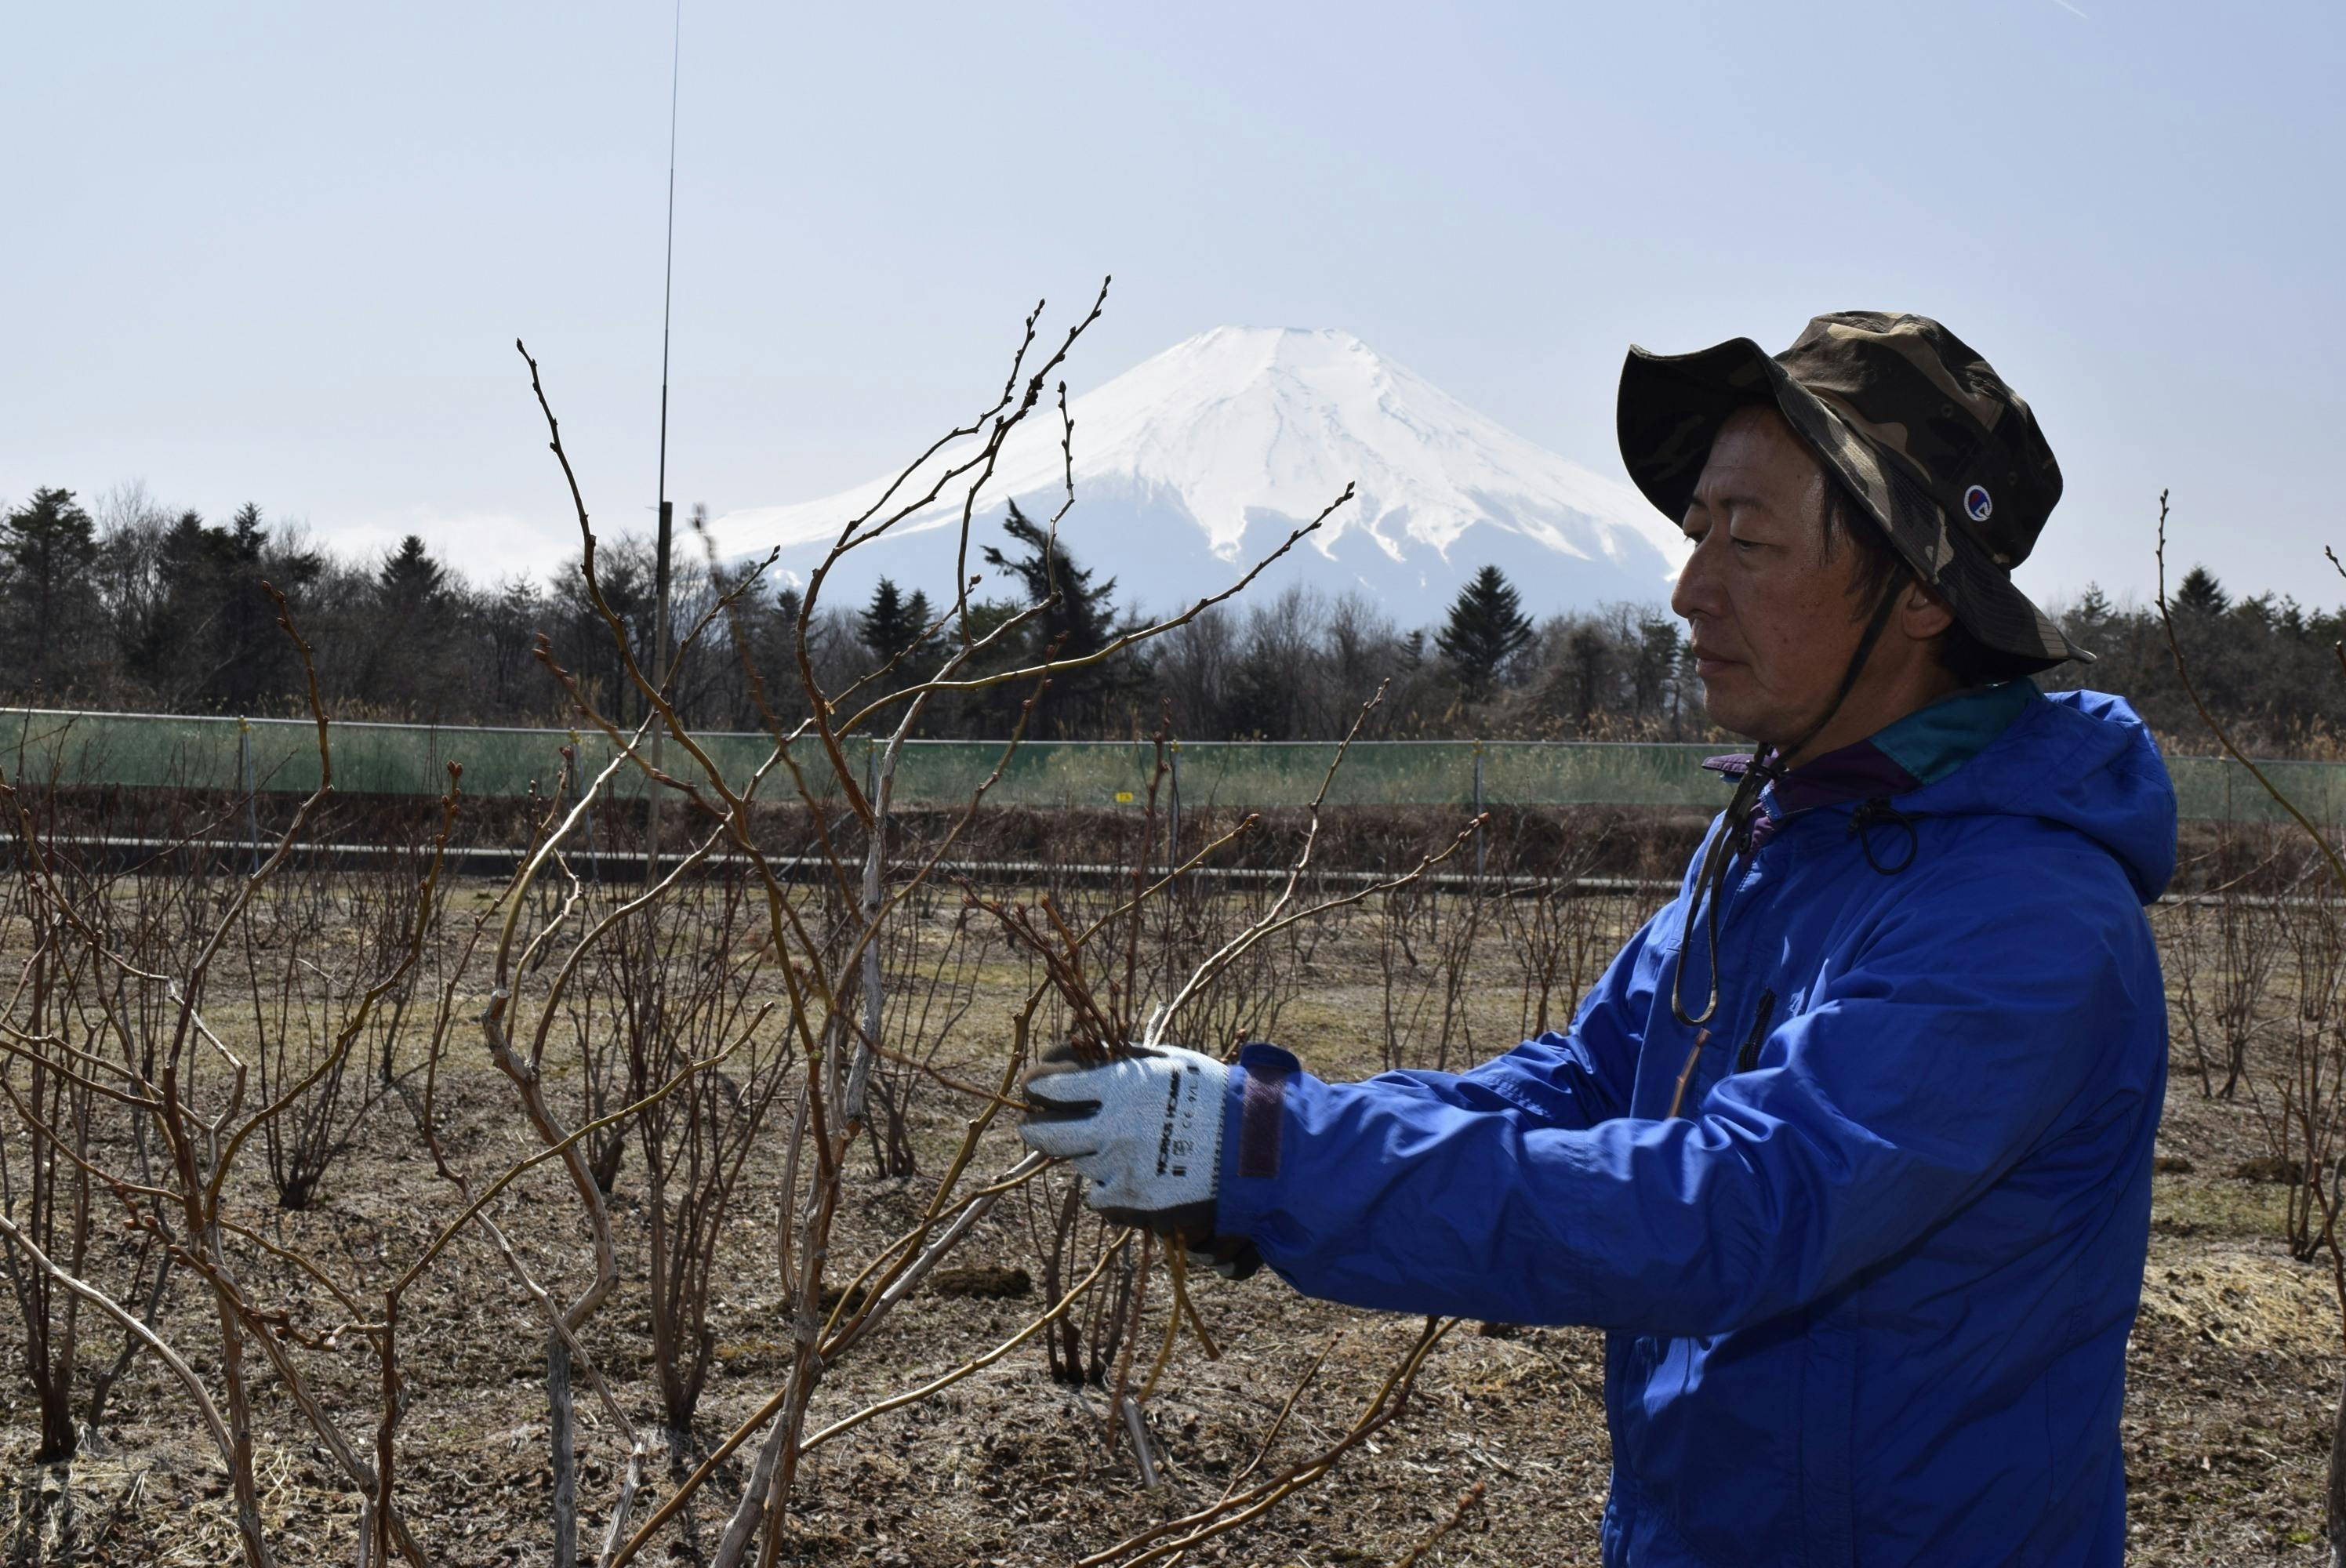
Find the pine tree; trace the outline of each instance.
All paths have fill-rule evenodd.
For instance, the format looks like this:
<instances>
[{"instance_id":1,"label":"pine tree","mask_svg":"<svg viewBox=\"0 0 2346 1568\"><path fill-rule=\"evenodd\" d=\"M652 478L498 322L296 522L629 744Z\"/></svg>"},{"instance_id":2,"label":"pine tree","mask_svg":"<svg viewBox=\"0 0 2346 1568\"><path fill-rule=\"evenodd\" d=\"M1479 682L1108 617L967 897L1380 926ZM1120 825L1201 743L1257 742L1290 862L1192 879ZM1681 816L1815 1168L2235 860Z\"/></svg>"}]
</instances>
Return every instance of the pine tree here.
<instances>
[{"instance_id":1,"label":"pine tree","mask_svg":"<svg viewBox=\"0 0 2346 1568\"><path fill-rule=\"evenodd\" d=\"M929 596L916 591L907 599L891 577L880 577L880 585L872 589L872 600L856 619L856 637L882 665L929 640ZM923 649L905 659L905 665L921 665Z\"/></svg>"},{"instance_id":2,"label":"pine tree","mask_svg":"<svg viewBox=\"0 0 2346 1568\"><path fill-rule=\"evenodd\" d=\"M409 534L396 549L387 554L378 572L375 584L384 607L396 615L411 616L438 609L446 594L446 569L432 558L422 538Z\"/></svg>"},{"instance_id":3,"label":"pine tree","mask_svg":"<svg viewBox=\"0 0 2346 1568\"><path fill-rule=\"evenodd\" d=\"M796 641L804 609L803 593L787 581L776 588L770 599L752 599L746 604L745 634L757 679L754 692L747 682L738 690L733 721L737 728L763 728L770 721L788 726L802 716L802 698L796 675ZM810 655L820 659L821 644L815 626L810 628Z\"/></svg>"},{"instance_id":4,"label":"pine tree","mask_svg":"<svg viewBox=\"0 0 2346 1568\"><path fill-rule=\"evenodd\" d=\"M156 548L156 596L147 621L125 656L130 673L154 688L166 707L192 702L196 659L209 657L198 645L208 625L202 597L211 566L208 530L199 513L184 509L166 528Z\"/></svg>"},{"instance_id":5,"label":"pine tree","mask_svg":"<svg viewBox=\"0 0 2346 1568\"><path fill-rule=\"evenodd\" d=\"M2229 608L2229 596L2221 586L2218 579L2202 565L2195 565L2183 578L2174 600L2178 607L2198 614L2210 616L2222 615Z\"/></svg>"},{"instance_id":6,"label":"pine tree","mask_svg":"<svg viewBox=\"0 0 2346 1568\"><path fill-rule=\"evenodd\" d=\"M161 599L129 658L132 670L151 683L168 702L198 709L246 713L261 712L294 690L299 668L291 645L277 624L278 610L261 585L265 578L296 602L324 568L321 557L271 539L257 504L246 504L227 526L207 525L197 512L183 512L163 535L157 552Z\"/></svg>"},{"instance_id":7,"label":"pine tree","mask_svg":"<svg viewBox=\"0 0 2346 1568\"><path fill-rule=\"evenodd\" d=\"M1645 618L1637 624L1638 637L1631 679L1631 705L1634 717L1642 719L1660 714L1664 694L1677 667L1682 638L1679 626L1674 619Z\"/></svg>"},{"instance_id":8,"label":"pine tree","mask_svg":"<svg viewBox=\"0 0 2346 1568\"><path fill-rule=\"evenodd\" d=\"M984 548L984 560L1015 577L1032 603L1048 605L1026 627L1026 651L1029 658L1078 659L1104 649L1117 634L1113 578L1095 585L1090 570L1077 565L1056 539L1026 517L1014 502L1003 525L1011 539L1026 547L1024 555L1013 557L995 545ZM1148 673L1145 663L1127 655L1065 672L1054 678L1049 708L1062 727L1097 731L1107 726L1118 699L1135 690ZM998 688L972 709L995 727L1015 720L1015 697L1005 688Z\"/></svg>"},{"instance_id":9,"label":"pine tree","mask_svg":"<svg viewBox=\"0 0 2346 1568\"><path fill-rule=\"evenodd\" d=\"M1435 642L1442 654L1451 662L1464 697L1471 702L1482 698L1532 637L1533 626L1522 610L1519 595L1497 565L1484 565L1460 592Z\"/></svg>"},{"instance_id":10,"label":"pine tree","mask_svg":"<svg viewBox=\"0 0 2346 1568\"><path fill-rule=\"evenodd\" d=\"M215 703L224 710L243 713L259 709L276 683L266 678L280 640L274 607L260 585L267 530L258 504L248 502L233 515L227 530L209 529L216 568L213 589L222 636L212 684Z\"/></svg>"},{"instance_id":11,"label":"pine tree","mask_svg":"<svg viewBox=\"0 0 2346 1568\"><path fill-rule=\"evenodd\" d=\"M91 574L98 555L94 524L70 491L59 488L37 489L29 502L0 519L0 580L5 580L16 684L55 689L73 674L72 650L96 604Z\"/></svg>"},{"instance_id":12,"label":"pine tree","mask_svg":"<svg viewBox=\"0 0 2346 1568\"><path fill-rule=\"evenodd\" d=\"M947 638L941 625L942 614L932 606L923 591L915 589L904 605L905 620L916 643L905 664L911 672L925 676L932 673L944 663L948 652Z\"/></svg>"},{"instance_id":13,"label":"pine tree","mask_svg":"<svg viewBox=\"0 0 2346 1568\"><path fill-rule=\"evenodd\" d=\"M1585 735L1589 730L1593 718L1600 709L1611 706L1606 702L1612 655L1603 633L1595 625L1583 625L1572 633L1567 645L1576 732Z\"/></svg>"},{"instance_id":14,"label":"pine tree","mask_svg":"<svg viewBox=\"0 0 2346 1568\"><path fill-rule=\"evenodd\" d=\"M1104 647L1113 635L1115 578L1094 585L1091 570L1078 566L1056 540L1025 516L1014 501L1003 526L1012 539L1027 547L1025 555L1014 559L992 545L983 550L986 563L1016 575L1031 602L1040 603L1056 595L1056 602L1037 619L1035 640L1039 649L1056 643L1058 658L1081 657Z\"/></svg>"},{"instance_id":15,"label":"pine tree","mask_svg":"<svg viewBox=\"0 0 2346 1568\"><path fill-rule=\"evenodd\" d=\"M356 681L366 697L386 705L393 711L420 718L439 716L450 688L461 682L454 636L459 602L451 589L447 569L433 559L422 538L411 534L381 559L372 585L372 605L361 612L362 624L371 624ZM500 643L499 660L521 650L511 647L513 627L501 624L492 635Z\"/></svg>"},{"instance_id":16,"label":"pine tree","mask_svg":"<svg viewBox=\"0 0 2346 1568\"><path fill-rule=\"evenodd\" d=\"M906 620L914 636L921 645L923 657L932 650L938 636L932 625L939 620L939 614L930 604L924 591L916 589L905 603L904 611Z\"/></svg>"}]
</instances>

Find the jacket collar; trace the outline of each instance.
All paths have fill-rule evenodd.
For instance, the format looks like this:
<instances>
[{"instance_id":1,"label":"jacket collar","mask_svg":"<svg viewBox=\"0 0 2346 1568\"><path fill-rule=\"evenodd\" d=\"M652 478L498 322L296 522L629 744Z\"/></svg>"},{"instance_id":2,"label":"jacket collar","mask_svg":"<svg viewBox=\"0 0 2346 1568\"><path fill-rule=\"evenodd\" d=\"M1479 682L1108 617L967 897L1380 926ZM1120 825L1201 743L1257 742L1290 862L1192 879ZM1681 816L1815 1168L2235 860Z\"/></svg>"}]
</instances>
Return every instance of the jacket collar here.
<instances>
[{"instance_id":1,"label":"jacket collar","mask_svg":"<svg viewBox=\"0 0 2346 1568\"><path fill-rule=\"evenodd\" d=\"M1948 777L2007 729L2026 705L2039 695L2034 682L2025 678L1962 691L1904 716L1864 739L1819 756L1771 780L1762 793L1749 833L1753 850L1766 841L1784 820L1826 807L1862 800L1895 799ZM1703 767L1739 780L1758 760L1756 752L1707 758Z\"/></svg>"}]
</instances>

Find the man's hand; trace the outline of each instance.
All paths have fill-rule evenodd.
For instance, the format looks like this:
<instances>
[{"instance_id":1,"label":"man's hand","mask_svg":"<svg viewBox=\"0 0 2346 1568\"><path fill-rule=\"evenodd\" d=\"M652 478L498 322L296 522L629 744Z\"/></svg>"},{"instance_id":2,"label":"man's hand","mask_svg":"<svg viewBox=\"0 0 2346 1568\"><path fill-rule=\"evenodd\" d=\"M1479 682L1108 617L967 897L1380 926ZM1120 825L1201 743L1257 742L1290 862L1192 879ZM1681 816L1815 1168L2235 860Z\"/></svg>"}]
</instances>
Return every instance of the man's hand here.
<instances>
[{"instance_id":1,"label":"man's hand","mask_svg":"<svg viewBox=\"0 0 2346 1568\"><path fill-rule=\"evenodd\" d=\"M1067 1160L1092 1182L1086 1201L1111 1220L1184 1236L1218 1270L1232 1276L1250 1271L1250 1244L1215 1237L1214 1223L1227 1067L1209 1056L1178 1047L1135 1047L1107 1064L1086 1067L1069 1046L1056 1046L1027 1074L1024 1081L1029 1107L1017 1131L1029 1148Z\"/></svg>"}]
</instances>

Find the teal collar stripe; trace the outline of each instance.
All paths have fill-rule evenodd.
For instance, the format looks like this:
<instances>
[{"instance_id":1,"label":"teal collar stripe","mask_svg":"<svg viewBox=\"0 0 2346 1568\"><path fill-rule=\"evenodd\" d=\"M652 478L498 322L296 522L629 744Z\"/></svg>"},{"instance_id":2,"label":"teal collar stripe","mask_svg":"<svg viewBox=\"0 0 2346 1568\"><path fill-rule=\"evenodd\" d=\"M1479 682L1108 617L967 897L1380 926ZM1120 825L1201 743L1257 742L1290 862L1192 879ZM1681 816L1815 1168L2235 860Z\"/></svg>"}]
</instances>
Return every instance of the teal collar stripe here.
<instances>
[{"instance_id":1,"label":"teal collar stripe","mask_svg":"<svg viewBox=\"0 0 2346 1568\"><path fill-rule=\"evenodd\" d=\"M2025 706L2040 696L2033 680L2022 678L1958 693L1894 721L1870 738L1872 745L1924 785L1935 783L1956 770L2006 729Z\"/></svg>"}]
</instances>

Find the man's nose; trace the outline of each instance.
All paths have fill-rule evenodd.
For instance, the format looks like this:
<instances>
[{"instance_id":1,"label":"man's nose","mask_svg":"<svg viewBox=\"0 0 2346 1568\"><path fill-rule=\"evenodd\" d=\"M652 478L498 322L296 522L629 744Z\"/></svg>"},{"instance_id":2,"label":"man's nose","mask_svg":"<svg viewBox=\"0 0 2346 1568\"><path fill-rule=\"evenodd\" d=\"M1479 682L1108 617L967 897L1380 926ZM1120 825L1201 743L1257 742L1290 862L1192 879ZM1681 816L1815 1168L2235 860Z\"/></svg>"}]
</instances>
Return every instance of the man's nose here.
<instances>
[{"instance_id":1,"label":"man's nose","mask_svg":"<svg viewBox=\"0 0 2346 1568\"><path fill-rule=\"evenodd\" d=\"M1719 612L1717 581L1710 565L1709 554L1698 544L1682 565L1677 578L1669 602L1672 611L1680 617L1691 621L1699 616L1715 616Z\"/></svg>"}]
</instances>

